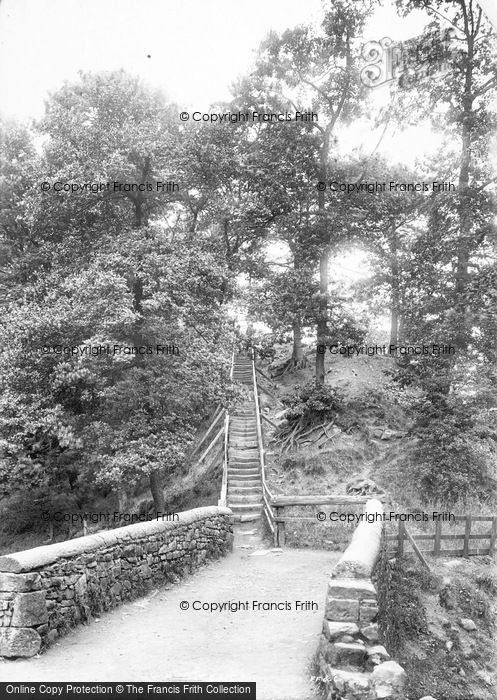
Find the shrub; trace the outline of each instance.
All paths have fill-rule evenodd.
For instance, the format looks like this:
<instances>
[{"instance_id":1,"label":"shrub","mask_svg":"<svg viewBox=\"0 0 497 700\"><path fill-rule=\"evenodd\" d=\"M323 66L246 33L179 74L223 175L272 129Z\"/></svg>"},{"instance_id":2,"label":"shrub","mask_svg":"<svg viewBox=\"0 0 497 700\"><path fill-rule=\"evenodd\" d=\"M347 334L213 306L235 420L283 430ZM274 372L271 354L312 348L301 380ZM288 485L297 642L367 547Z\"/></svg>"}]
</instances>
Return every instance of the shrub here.
<instances>
[{"instance_id":1,"label":"shrub","mask_svg":"<svg viewBox=\"0 0 497 700\"><path fill-rule=\"evenodd\" d=\"M313 382L305 385L298 385L291 394L283 398L283 404L288 407L285 413L285 418L291 422L299 420L306 424L308 424L326 419L330 420L342 409L344 400L343 396L336 388L325 386L316 387Z\"/></svg>"}]
</instances>

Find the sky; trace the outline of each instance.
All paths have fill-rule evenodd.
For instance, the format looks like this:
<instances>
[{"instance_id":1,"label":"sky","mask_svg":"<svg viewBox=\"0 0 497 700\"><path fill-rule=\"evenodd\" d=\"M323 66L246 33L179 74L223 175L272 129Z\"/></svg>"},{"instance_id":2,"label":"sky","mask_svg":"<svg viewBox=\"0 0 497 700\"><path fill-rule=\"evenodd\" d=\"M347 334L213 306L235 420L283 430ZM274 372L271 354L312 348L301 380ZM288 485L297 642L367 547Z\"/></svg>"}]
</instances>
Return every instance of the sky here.
<instances>
[{"instance_id":1,"label":"sky","mask_svg":"<svg viewBox=\"0 0 497 700\"><path fill-rule=\"evenodd\" d=\"M57 89L65 79L75 79L79 70L109 70L123 68L141 76L152 85L161 89L182 107L205 110L213 101L229 99L229 87L233 80L249 68L259 43L271 29L282 31L289 27L315 20L320 16L321 0L252 0L248 3L232 0L139 0L5 0L0 1L0 105L5 116L23 119L42 116L44 100L48 92ZM379 11L365 34L365 38L380 38L386 35L401 39L419 34L426 21L425 12L401 20L389 6Z\"/></svg>"}]
</instances>

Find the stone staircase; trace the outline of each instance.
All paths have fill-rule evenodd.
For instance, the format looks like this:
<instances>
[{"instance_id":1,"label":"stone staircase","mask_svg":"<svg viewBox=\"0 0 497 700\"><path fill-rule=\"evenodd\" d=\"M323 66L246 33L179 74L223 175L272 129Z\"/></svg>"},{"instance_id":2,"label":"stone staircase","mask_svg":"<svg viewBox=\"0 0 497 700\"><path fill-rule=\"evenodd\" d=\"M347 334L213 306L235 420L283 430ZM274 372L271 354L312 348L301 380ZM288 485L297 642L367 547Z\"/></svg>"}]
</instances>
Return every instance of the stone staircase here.
<instances>
[{"instance_id":1,"label":"stone staircase","mask_svg":"<svg viewBox=\"0 0 497 700\"><path fill-rule=\"evenodd\" d=\"M234 363L233 378L238 381L250 387L250 397L239 406L230 418L229 433L227 496L227 505L233 511L235 518L235 524L252 523L258 530L261 523L263 506L262 499L262 483L260 469L260 458L257 437L255 400L253 392L252 359L242 356L237 356ZM251 531L245 530L246 535L258 534L255 529Z\"/></svg>"}]
</instances>

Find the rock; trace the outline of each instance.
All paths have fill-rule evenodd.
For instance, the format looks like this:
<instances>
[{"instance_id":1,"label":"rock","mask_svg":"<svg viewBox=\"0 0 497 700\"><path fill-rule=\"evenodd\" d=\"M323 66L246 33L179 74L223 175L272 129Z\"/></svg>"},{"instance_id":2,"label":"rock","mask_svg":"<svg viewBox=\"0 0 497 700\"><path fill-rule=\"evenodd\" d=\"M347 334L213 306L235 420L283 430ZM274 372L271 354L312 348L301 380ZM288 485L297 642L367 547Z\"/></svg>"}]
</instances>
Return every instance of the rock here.
<instances>
[{"instance_id":1,"label":"rock","mask_svg":"<svg viewBox=\"0 0 497 700\"><path fill-rule=\"evenodd\" d=\"M359 600L337 599L329 597L327 599L325 617L327 620L336 621L352 621L356 622L359 618Z\"/></svg>"},{"instance_id":2,"label":"rock","mask_svg":"<svg viewBox=\"0 0 497 700\"><path fill-rule=\"evenodd\" d=\"M428 696L424 696L419 700L437 700L437 699L430 695Z\"/></svg>"},{"instance_id":3,"label":"rock","mask_svg":"<svg viewBox=\"0 0 497 700\"><path fill-rule=\"evenodd\" d=\"M379 664L385 661L390 660L390 656L384 646L380 645L376 645L367 649L367 655L370 661L374 664Z\"/></svg>"},{"instance_id":4,"label":"rock","mask_svg":"<svg viewBox=\"0 0 497 700\"><path fill-rule=\"evenodd\" d=\"M52 630L48 632L47 637L47 642L48 644L52 644L57 638L58 636L58 632L56 629L52 629Z\"/></svg>"},{"instance_id":5,"label":"rock","mask_svg":"<svg viewBox=\"0 0 497 700\"><path fill-rule=\"evenodd\" d=\"M350 666L354 666L361 667L365 656L365 647L356 643L339 643L329 643L326 648L323 654L327 662L337 667Z\"/></svg>"},{"instance_id":6,"label":"rock","mask_svg":"<svg viewBox=\"0 0 497 700\"><path fill-rule=\"evenodd\" d=\"M360 604L360 612L359 617L360 621L373 622L377 617L378 613L378 609L377 605L375 601L363 600Z\"/></svg>"},{"instance_id":7,"label":"rock","mask_svg":"<svg viewBox=\"0 0 497 700\"><path fill-rule=\"evenodd\" d=\"M41 638L36 630L27 628L14 628L0 628L0 656L11 657L30 657L35 655L40 650L41 642Z\"/></svg>"},{"instance_id":8,"label":"rock","mask_svg":"<svg viewBox=\"0 0 497 700\"><path fill-rule=\"evenodd\" d=\"M450 652L452 649L454 645L454 643L450 640L445 643L445 645L446 649Z\"/></svg>"},{"instance_id":9,"label":"rock","mask_svg":"<svg viewBox=\"0 0 497 700\"><path fill-rule=\"evenodd\" d=\"M87 583L86 574L81 575L75 583L74 589L75 595L77 599L81 599L86 596L87 588Z\"/></svg>"},{"instance_id":10,"label":"rock","mask_svg":"<svg viewBox=\"0 0 497 700\"><path fill-rule=\"evenodd\" d=\"M359 628L356 623L348 622L335 622L324 620L323 627L323 633L328 640L332 641L343 635L349 635L354 636L359 632Z\"/></svg>"},{"instance_id":11,"label":"rock","mask_svg":"<svg viewBox=\"0 0 497 700\"><path fill-rule=\"evenodd\" d=\"M469 632L474 631L478 628L477 627L473 620L469 618L460 618L459 621L460 626L464 629Z\"/></svg>"},{"instance_id":12,"label":"rock","mask_svg":"<svg viewBox=\"0 0 497 700\"><path fill-rule=\"evenodd\" d=\"M389 429L385 429L382 434L380 439L382 440L386 440L397 439L405 437L406 433L404 432Z\"/></svg>"},{"instance_id":13,"label":"rock","mask_svg":"<svg viewBox=\"0 0 497 700\"><path fill-rule=\"evenodd\" d=\"M20 574L8 573L0 573L0 591L16 591L21 592L37 590L41 588L41 578L39 574L35 573Z\"/></svg>"},{"instance_id":14,"label":"rock","mask_svg":"<svg viewBox=\"0 0 497 700\"><path fill-rule=\"evenodd\" d=\"M406 672L397 662L389 660L374 667L372 674L372 682L378 699L382 698L402 698L404 686L406 681Z\"/></svg>"},{"instance_id":15,"label":"rock","mask_svg":"<svg viewBox=\"0 0 497 700\"><path fill-rule=\"evenodd\" d=\"M42 624L48 621L48 617L45 598L45 592L39 591L38 592L24 593L17 594L14 604L13 615L11 623L12 627L28 627Z\"/></svg>"},{"instance_id":16,"label":"rock","mask_svg":"<svg viewBox=\"0 0 497 700\"><path fill-rule=\"evenodd\" d=\"M359 495L365 495L377 493L385 493L370 479L356 478L349 482L346 486L346 492L350 494Z\"/></svg>"},{"instance_id":17,"label":"rock","mask_svg":"<svg viewBox=\"0 0 497 700\"><path fill-rule=\"evenodd\" d=\"M465 670L461 668L458 672L458 673L461 677L465 677L466 675Z\"/></svg>"},{"instance_id":18,"label":"rock","mask_svg":"<svg viewBox=\"0 0 497 700\"><path fill-rule=\"evenodd\" d=\"M354 698L367 697L371 686L369 675L361 672L356 672L344 671L336 669L330 669L330 674L332 677L333 683L337 690L341 693L340 697L348 698L346 697Z\"/></svg>"},{"instance_id":19,"label":"rock","mask_svg":"<svg viewBox=\"0 0 497 700\"><path fill-rule=\"evenodd\" d=\"M374 586L369 580L351 579L347 579L343 579L331 580L328 585L328 595L333 598L352 599L373 599L376 595L376 590Z\"/></svg>"},{"instance_id":20,"label":"rock","mask_svg":"<svg viewBox=\"0 0 497 700\"><path fill-rule=\"evenodd\" d=\"M489 687L493 685L493 682L491 677L489 674L482 670L478 670L475 675L487 685L489 686Z\"/></svg>"},{"instance_id":21,"label":"rock","mask_svg":"<svg viewBox=\"0 0 497 700\"><path fill-rule=\"evenodd\" d=\"M460 640L460 649L462 656L466 659L472 658L475 654L476 641L472 638L464 638L464 635Z\"/></svg>"},{"instance_id":22,"label":"rock","mask_svg":"<svg viewBox=\"0 0 497 700\"><path fill-rule=\"evenodd\" d=\"M378 623L374 623L361 628L361 634L365 637L371 642L377 642L379 638L378 627Z\"/></svg>"}]
</instances>

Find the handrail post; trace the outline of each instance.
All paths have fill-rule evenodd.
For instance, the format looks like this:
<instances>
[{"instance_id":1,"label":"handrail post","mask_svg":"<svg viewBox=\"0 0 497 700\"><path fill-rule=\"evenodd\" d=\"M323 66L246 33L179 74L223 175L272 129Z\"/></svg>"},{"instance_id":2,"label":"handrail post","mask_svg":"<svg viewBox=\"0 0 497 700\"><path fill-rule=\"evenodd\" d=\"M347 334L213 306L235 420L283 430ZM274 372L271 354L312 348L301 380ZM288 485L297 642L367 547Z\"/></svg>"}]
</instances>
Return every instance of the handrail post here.
<instances>
[{"instance_id":1,"label":"handrail post","mask_svg":"<svg viewBox=\"0 0 497 700\"><path fill-rule=\"evenodd\" d=\"M442 523L439 519L437 519L435 527L434 550L434 555L439 555L440 553L441 545Z\"/></svg>"},{"instance_id":2,"label":"handrail post","mask_svg":"<svg viewBox=\"0 0 497 700\"><path fill-rule=\"evenodd\" d=\"M398 556L401 557L404 555L404 544L405 534L404 530L405 530L404 522L401 520L399 520L398 541Z\"/></svg>"},{"instance_id":3,"label":"handrail post","mask_svg":"<svg viewBox=\"0 0 497 700\"><path fill-rule=\"evenodd\" d=\"M466 515L465 524L464 546L463 547L463 557L468 557L469 555L470 535L471 531L472 519L472 515Z\"/></svg>"},{"instance_id":4,"label":"handrail post","mask_svg":"<svg viewBox=\"0 0 497 700\"><path fill-rule=\"evenodd\" d=\"M497 536L497 517L493 517L491 522L490 541L489 553L491 557L495 551L495 548Z\"/></svg>"},{"instance_id":5,"label":"handrail post","mask_svg":"<svg viewBox=\"0 0 497 700\"><path fill-rule=\"evenodd\" d=\"M284 520L279 519L284 517L284 507L278 507L274 510L276 510L276 546L281 547L285 546L285 524Z\"/></svg>"}]
</instances>

